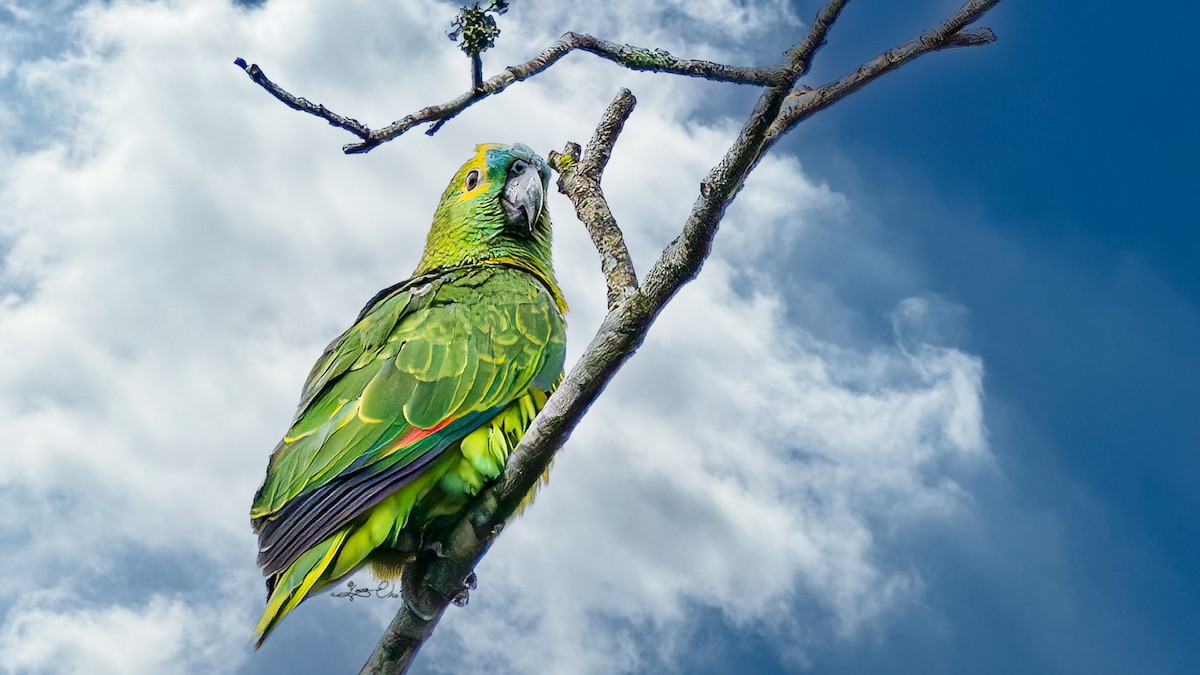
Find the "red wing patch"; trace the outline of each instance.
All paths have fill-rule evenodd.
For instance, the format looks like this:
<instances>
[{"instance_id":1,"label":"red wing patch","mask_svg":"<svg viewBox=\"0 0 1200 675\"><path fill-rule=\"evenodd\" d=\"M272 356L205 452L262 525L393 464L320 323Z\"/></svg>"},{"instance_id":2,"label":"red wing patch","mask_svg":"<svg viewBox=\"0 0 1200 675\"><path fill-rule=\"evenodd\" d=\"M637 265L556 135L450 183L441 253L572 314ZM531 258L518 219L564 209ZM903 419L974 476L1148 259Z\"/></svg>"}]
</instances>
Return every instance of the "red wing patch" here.
<instances>
[{"instance_id":1,"label":"red wing patch","mask_svg":"<svg viewBox=\"0 0 1200 675\"><path fill-rule=\"evenodd\" d=\"M394 443L389 452L405 447L430 436L444 428L454 421L453 419L447 419L430 428L426 429L414 428Z\"/></svg>"}]
</instances>

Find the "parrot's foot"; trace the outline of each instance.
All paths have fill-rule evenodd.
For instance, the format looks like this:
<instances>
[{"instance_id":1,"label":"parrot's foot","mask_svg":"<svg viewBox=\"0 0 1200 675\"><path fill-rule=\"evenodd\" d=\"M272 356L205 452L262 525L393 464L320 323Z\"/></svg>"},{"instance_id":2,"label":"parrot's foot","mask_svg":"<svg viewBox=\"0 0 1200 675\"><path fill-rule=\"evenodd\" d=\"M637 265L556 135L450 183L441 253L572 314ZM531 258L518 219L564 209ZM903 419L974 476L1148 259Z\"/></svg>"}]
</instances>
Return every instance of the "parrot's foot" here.
<instances>
[{"instance_id":1,"label":"parrot's foot","mask_svg":"<svg viewBox=\"0 0 1200 675\"><path fill-rule=\"evenodd\" d=\"M462 586L453 597L452 601L455 606L462 607L466 606L469 601L469 592L477 588L477 575L472 571L465 579Z\"/></svg>"},{"instance_id":2,"label":"parrot's foot","mask_svg":"<svg viewBox=\"0 0 1200 675\"><path fill-rule=\"evenodd\" d=\"M402 596L408 610L424 621L429 621L437 616L445 599L449 598L454 605L461 607L468 604L470 591L477 588L477 576L473 571L459 583L451 581L443 584L438 582L439 568L438 561L446 557L440 546L436 544L420 553L407 563L401 579Z\"/></svg>"}]
</instances>

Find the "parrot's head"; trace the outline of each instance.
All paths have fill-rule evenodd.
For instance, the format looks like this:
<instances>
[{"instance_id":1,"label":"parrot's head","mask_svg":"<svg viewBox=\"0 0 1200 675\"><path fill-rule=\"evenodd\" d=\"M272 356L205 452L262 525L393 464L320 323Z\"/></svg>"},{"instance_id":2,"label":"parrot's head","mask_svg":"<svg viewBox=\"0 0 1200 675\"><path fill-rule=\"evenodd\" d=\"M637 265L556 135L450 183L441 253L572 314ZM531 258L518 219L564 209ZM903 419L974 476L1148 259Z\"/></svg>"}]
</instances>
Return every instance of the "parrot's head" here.
<instances>
[{"instance_id":1,"label":"parrot's head","mask_svg":"<svg viewBox=\"0 0 1200 675\"><path fill-rule=\"evenodd\" d=\"M514 258L550 271L551 222L545 205L551 171L545 161L525 145L484 144L477 146L475 155L458 170L443 194L436 211L418 273L435 268L477 263L485 260Z\"/></svg>"}]
</instances>

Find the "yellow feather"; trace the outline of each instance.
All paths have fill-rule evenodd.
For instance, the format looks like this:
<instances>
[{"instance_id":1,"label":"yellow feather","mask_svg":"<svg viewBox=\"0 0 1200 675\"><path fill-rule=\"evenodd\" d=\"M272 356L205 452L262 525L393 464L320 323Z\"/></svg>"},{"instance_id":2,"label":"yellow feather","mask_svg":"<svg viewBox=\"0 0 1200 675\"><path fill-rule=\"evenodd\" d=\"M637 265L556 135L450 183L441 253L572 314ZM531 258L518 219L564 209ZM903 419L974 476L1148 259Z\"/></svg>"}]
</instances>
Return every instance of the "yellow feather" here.
<instances>
[{"instance_id":1,"label":"yellow feather","mask_svg":"<svg viewBox=\"0 0 1200 675\"><path fill-rule=\"evenodd\" d=\"M262 616L252 635L252 639L257 636L256 648L260 646L277 623L298 605L308 594L329 566L334 557L338 552L347 536L350 528L346 528L326 540L329 549L311 568L305 575L300 584L291 590L290 576L298 572L297 567L303 561L303 557L287 569L280 575Z\"/></svg>"}]
</instances>

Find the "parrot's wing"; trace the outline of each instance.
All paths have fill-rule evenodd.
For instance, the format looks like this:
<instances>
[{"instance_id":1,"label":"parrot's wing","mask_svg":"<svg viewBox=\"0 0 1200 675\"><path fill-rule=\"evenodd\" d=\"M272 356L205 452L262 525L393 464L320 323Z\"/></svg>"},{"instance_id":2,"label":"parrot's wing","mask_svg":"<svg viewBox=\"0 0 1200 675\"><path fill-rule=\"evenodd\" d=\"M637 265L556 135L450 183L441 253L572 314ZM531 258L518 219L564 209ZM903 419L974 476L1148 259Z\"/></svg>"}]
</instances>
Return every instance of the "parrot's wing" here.
<instances>
[{"instance_id":1,"label":"parrot's wing","mask_svg":"<svg viewBox=\"0 0 1200 675\"><path fill-rule=\"evenodd\" d=\"M309 375L295 422L272 456L266 479L255 498L250 517L260 537L259 563L268 575L284 568L303 553L415 478L447 448L499 412L526 389L544 369L560 370L564 353L561 324L550 293L530 276L509 270L478 268L411 280L382 294L361 314L357 323L330 345Z\"/></svg>"}]
</instances>

